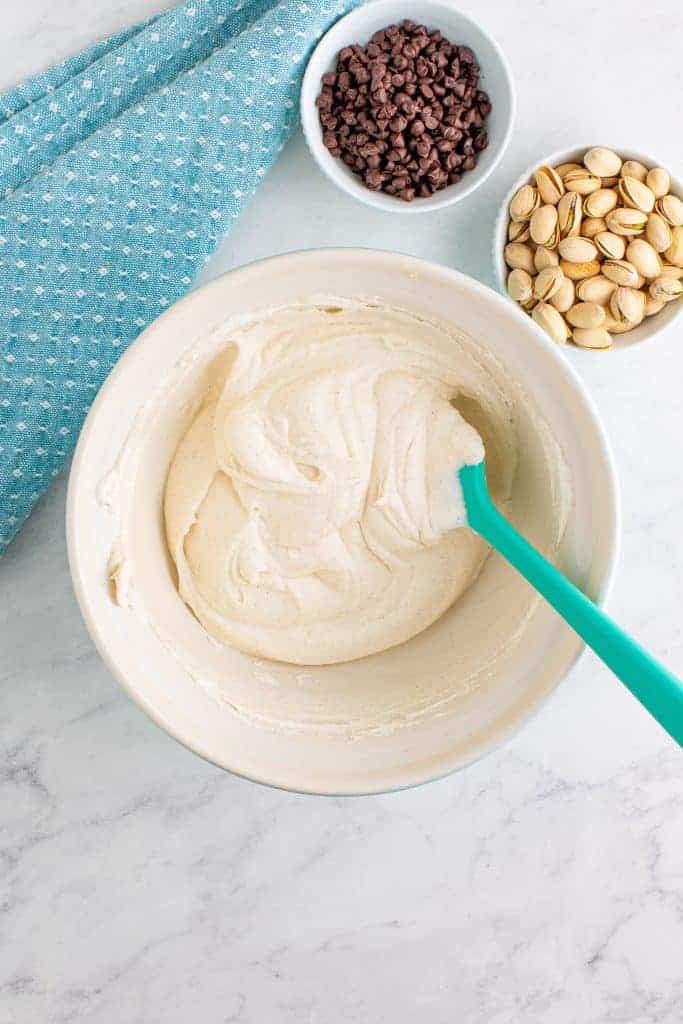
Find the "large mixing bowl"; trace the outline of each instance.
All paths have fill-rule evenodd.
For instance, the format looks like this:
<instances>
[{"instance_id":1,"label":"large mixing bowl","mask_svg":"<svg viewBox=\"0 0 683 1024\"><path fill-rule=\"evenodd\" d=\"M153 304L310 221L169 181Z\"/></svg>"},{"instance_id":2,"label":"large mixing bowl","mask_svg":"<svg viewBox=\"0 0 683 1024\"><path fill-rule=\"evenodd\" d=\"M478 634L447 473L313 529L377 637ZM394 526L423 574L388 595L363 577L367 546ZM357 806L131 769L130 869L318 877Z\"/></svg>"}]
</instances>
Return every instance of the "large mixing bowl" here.
<instances>
[{"instance_id":1,"label":"large mixing bowl","mask_svg":"<svg viewBox=\"0 0 683 1024\"><path fill-rule=\"evenodd\" d=\"M198 754L239 775L283 788L325 794L371 793L417 784L465 766L501 743L552 693L580 655L584 645L541 600L534 605L521 633L517 609L527 599L526 584L494 553L473 585L435 625L400 647L347 664L304 668L257 659L211 641L176 593L173 565L166 549L161 508L166 471L179 438L178 413L210 369L188 358L195 341L232 316L322 295L370 298L457 326L489 349L532 399L563 450L574 496L557 562L591 597L602 602L610 583L616 556L619 521L614 472L608 444L593 405L576 374L535 324L498 294L455 271L401 255L363 250L346 249L303 252L269 259L230 273L189 295L154 322L122 358L95 401L82 433L72 468L67 515L69 554L75 590L89 630L106 663L135 701L164 729ZM530 531L554 511L542 505L535 441L528 422L519 424L519 471ZM106 567L124 517L132 540L127 567L134 608L113 601ZM149 412L151 397L179 360L191 368L170 401ZM135 452L110 476L131 431L140 434ZM495 650L495 660L481 657Z\"/></svg>"}]
</instances>

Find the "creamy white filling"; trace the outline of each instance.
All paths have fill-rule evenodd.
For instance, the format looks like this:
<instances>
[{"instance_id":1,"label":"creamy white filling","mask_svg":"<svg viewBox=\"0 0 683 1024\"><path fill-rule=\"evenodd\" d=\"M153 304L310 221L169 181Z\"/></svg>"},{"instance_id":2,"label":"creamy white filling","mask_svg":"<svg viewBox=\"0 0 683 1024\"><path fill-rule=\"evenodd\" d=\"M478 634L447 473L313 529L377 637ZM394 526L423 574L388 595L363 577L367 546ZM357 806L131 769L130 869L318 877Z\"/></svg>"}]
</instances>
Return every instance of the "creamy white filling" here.
<instances>
[{"instance_id":1,"label":"creamy white filling","mask_svg":"<svg viewBox=\"0 0 683 1024\"><path fill-rule=\"evenodd\" d=\"M412 637L436 620L476 578L488 547L467 528L456 470L483 458L485 440L493 487L500 501L507 496L515 465L515 433L511 403L481 362L444 329L398 310L341 300L333 305L304 305L271 311L231 332L225 343L230 350L223 379L212 382L201 400L201 408L178 447L169 469L164 504L168 545L177 568L179 593L210 635L222 642L261 656L301 664L322 664L349 660L389 648Z\"/></svg>"}]
</instances>

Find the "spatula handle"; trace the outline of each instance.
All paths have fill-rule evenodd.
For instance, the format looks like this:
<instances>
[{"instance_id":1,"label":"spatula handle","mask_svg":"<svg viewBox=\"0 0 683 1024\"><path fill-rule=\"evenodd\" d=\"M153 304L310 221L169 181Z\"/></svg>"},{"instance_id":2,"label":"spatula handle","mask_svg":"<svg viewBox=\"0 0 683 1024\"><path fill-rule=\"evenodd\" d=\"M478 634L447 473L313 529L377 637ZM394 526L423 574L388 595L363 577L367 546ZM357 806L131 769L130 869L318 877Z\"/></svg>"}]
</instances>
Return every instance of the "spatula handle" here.
<instances>
[{"instance_id":1,"label":"spatula handle","mask_svg":"<svg viewBox=\"0 0 683 1024\"><path fill-rule=\"evenodd\" d=\"M483 465L462 468L459 475L466 502L468 524L508 560L583 639L672 737L683 747L683 682L661 664L625 633L585 595L518 533L516 529L499 513L489 496Z\"/></svg>"}]
</instances>

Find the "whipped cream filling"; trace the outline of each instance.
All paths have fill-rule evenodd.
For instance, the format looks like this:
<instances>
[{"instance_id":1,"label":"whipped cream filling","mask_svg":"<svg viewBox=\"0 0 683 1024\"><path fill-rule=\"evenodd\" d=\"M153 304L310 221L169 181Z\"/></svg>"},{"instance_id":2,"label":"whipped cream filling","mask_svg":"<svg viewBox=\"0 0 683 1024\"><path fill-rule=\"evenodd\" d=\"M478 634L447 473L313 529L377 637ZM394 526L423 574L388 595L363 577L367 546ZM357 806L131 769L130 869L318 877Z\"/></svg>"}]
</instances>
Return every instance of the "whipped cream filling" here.
<instances>
[{"instance_id":1,"label":"whipped cream filling","mask_svg":"<svg viewBox=\"0 0 683 1024\"><path fill-rule=\"evenodd\" d=\"M456 474L459 467L480 461L486 448L491 487L498 502L506 501L515 469L516 441L511 401L472 350L443 329L406 312L365 303L337 300L332 304L304 304L273 310L234 328L226 338L221 372L198 398L198 412L178 446L169 469L164 500L167 543L177 570L179 594L212 638L255 655L298 664L329 664L369 655L409 640L439 618L477 577L489 549L467 526Z\"/></svg>"}]
</instances>

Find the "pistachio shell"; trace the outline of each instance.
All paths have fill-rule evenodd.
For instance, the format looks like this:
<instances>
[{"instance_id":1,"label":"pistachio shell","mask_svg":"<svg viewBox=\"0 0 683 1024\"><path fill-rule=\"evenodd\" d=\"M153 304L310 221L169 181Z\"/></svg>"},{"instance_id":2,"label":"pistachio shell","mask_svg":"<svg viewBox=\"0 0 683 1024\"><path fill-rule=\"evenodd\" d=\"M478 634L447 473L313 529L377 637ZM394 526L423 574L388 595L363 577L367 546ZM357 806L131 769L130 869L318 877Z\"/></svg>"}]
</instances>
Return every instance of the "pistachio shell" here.
<instances>
[{"instance_id":1,"label":"pistachio shell","mask_svg":"<svg viewBox=\"0 0 683 1024\"><path fill-rule=\"evenodd\" d=\"M552 205L556 205L563 194L565 190L562 180L555 169L545 165L543 165L536 170L534 174L535 181L543 203Z\"/></svg>"},{"instance_id":2,"label":"pistachio shell","mask_svg":"<svg viewBox=\"0 0 683 1024\"><path fill-rule=\"evenodd\" d=\"M505 263L512 269L525 269L529 274L533 275L535 271L533 259L533 251L528 245L517 242L513 242L506 245L504 252Z\"/></svg>"},{"instance_id":3,"label":"pistachio shell","mask_svg":"<svg viewBox=\"0 0 683 1024\"><path fill-rule=\"evenodd\" d=\"M559 267L549 267L540 271L533 284L533 291L534 297L540 301L549 301L556 293L559 289L565 276Z\"/></svg>"},{"instance_id":4,"label":"pistachio shell","mask_svg":"<svg viewBox=\"0 0 683 1024\"><path fill-rule=\"evenodd\" d=\"M530 239L529 222L518 222L510 221L508 228L508 240L514 242L526 242Z\"/></svg>"},{"instance_id":5,"label":"pistachio shell","mask_svg":"<svg viewBox=\"0 0 683 1024\"><path fill-rule=\"evenodd\" d=\"M660 275L661 269L661 262L657 253L653 247L646 241L637 237L629 243L626 253L627 260L634 266L639 274L646 279L652 279Z\"/></svg>"},{"instance_id":6,"label":"pistachio shell","mask_svg":"<svg viewBox=\"0 0 683 1024\"><path fill-rule=\"evenodd\" d=\"M575 192L567 192L560 199L558 205L558 223L561 238L579 234L582 217L582 203L581 196Z\"/></svg>"},{"instance_id":7,"label":"pistachio shell","mask_svg":"<svg viewBox=\"0 0 683 1024\"><path fill-rule=\"evenodd\" d=\"M645 229L647 221L647 215L640 211L628 208L617 208L606 215L606 221L608 230L615 234L626 236L632 236L641 234Z\"/></svg>"},{"instance_id":8,"label":"pistachio shell","mask_svg":"<svg viewBox=\"0 0 683 1024\"><path fill-rule=\"evenodd\" d=\"M626 287L619 287L611 294L609 305L610 313L619 324L627 323L635 325L643 319L645 307L645 297L643 292Z\"/></svg>"},{"instance_id":9,"label":"pistachio shell","mask_svg":"<svg viewBox=\"0 0 683 1024\"><path fill-rule=\"evenodd\" d=\"M580 263L575 263L561 259L560 266L566 276L574 281L580 281L586 278L593 277L600 273L601 268L600 263L596 260Z\"/></svg>"},{"instance_id":10,"label":"pistachio shell","mask_svg":"<svg viewBox=\"0 0 683 1024\"><path fill-rule=\"evenodd\" d=\"M602 188L609 189L614 189L618 186L619 180L619 176L610 176L606 177L602 177L601 181L602 183Z\"/></svg>"},{"instance_id":11,"label":"pistachio shell","mask_svg":"<svg viewBox=\"0 0 683 1024\"><path fill-rule=\"evenodd\" d=\"M671 181L669 173L664 168L656 167L648 172L645 182L657 199L661 198L669 192Z\"/></svg>"},{"instance_id":12,"label":"pistachio shell","mask_svg":"<svg viewBox=\"0 0 683 1024\"><path fill-rule=\"evenodd\" d=\"M560 287L550 299L551 304L561 313L565 313L575 304L575 289L574 282L564 275Z\"/></svg>"},{"instance_id":13,"label":"pistachio shell","mask_svg":"<svg viewBox=\"0 0 683 1024\"><path fill-rule=\"evenodd\" d=\"M602 184L601 178L592 174L587 169L580 169L567 172L563 180L565 188L569 191L575 191L582 195L587 195L601 188Z\"/></svg>"},{"instance_id":14,"label":"pistachio shell","mask_svg":"<svg viewBox=\"0 0 683 1024\"><path fill-rule=\"evenodd\" d=\"M632 264L625 260L606 260L603 264L601 270L605 277L614 282L619 286L630 287L638 287L638 273L636 269Z\"/></svg>"},{"instance_id":15,"label":"pistachio shell","mask_svg":"<svg viewBox=\"0 0 683 1024\"><path fill-rule=\"evenodd\" d=\"M565 321L562 315L551 305L545 302L539 302L533 309L532 316L535 322L544 329L553 340L559 344L565 344L568 336L568 329Z\"/></svg>"},{"instance_id":16,"label":"pistachio shell","mask_svg":"<svg viewBox=\"0 0 683 1024\"><path fill-rule=\"evenodd\" d=\"M645 184L630 176L626 176L621 179L619 185L619 193L626 207L649 213L654 209L655 200L655 196Z\"/></svg>"},{"instance_id":17,"label":"pistachio shell","mask_svg":"<svg viewBox=\"0 0 683 1024\"><path fill-rule=\"evenodd\" d=\"M575 328L572 335L575 343L580 347L592 349L605 349L611 347L612 343L612 339L609 333L604 328L588 329Z\"/></svg>"},{"instance_id":18,"label":"pistachio shell","mask_svg":"<svg viewBox=\"0 0 683 1024\"><path fill-rule=\"evenodd\" d=\"M669 275L662 275L650 284L649 293L652 298L658 301L668 302L680 297L683 293L683 282Z\"/></svg>"},{"instance_id":19,"label":"pistachio shell","mask_svg":"<svg viewBox=\"0 0 683 1024\"><path fill-rule=\"evenodd\" d=\"M624 238L607 231L602 231L597 234L593 240L599 252L605 257L609 259L620 259L624 257L626 249L626 244Z\"/></svg>"},{"instance_id":20,"label":"pistachio shell","mask_svg":"<svg viewBox=\"0 0 683 1024\"><path fill-rule=\"evenodd\" d=\"M596 259L598 252L596 245L590 240L582 237L571 236L560 240L558 247L559 254L562 259L574 263L585 263Z\"/></svg>"},{"instance_id":21,"label":"pistachio shell","mask_svg":"<svg viewBox=\"0 0 683 1024\"><path fill-rule=\"evenodd\" d=\"M672 242L673 238L671 228L665 219L658 212L654 212L649 215L645 231L645 237L650 244L657 253L661 253L668 249Z\"/></svg>"},{"instance_id":22,"label":"pistachio shell","mask_svg":"<svg viewBox=\"0 0 683 1024\"><path fill-rule=\"evenodd\" d=\"M645 182L648 172L648 168L638 161L628 160L623 163L621 170L621 177L630 176L641 182Z\"/></svg>"},{"instance_id":23,"label":"pistachio shell","mask_svg":"<svg viewBox=\"0 0 683 1024\"><path fill-rule=\"evenodd\" d=\"M644 313L645 317L649 317L655 315L663 309L666 304L663 300L653 298L649 294L645 296L645 306Z\"/></svg>"},{"instance_id":24,"label":"pistachio shell","mask_svg":"<svg viewBox=\"0 0 683 1024\"><path fill-rule=\"evenodd\" d=\"M611 295L617 286L614 282L609 280L602 275L599 275L580 282L576 289L577 297L584 302L593 302L603 305L608 301Z\"/></svg>"},{"instance_id":25,"label":"pistachio shell","mask_svg":"<svg viewBox=\"0 0 683 1024\"><path fill-rule=\"evenodd\" d=\"M604 327L610 334L620 335L628 332L634 329L639 324L626 322L622 323L616 321L608 312Z\"/></svg>"},{"instance_id":26,"label":"pistachio shell","mask_svg":"<svg viewBox=\"0 0 683 1024\"><path fill-rule=\"evenodd\" d=\"M559 266L559 256L555 250L539 245L534 254L534 262L535 268L539 273L548 267L555 267Z\"/></svg>"},{"instance_id":27,"label":"pistachio shell","mask_svg":"<svg viewBox=\"0 0 683 1024\"><path fill-rule=\"evenodd\" d=\"M671 227L675 227L683 225L683 201L676 196L672 195L667 195L657 200L655 204L655 209Z\"/></svg>"},{"instance_id":28,"label":"pistachio shell","mask_svg":"<svg viewBox=\"0 0 683 1024\"><path fill-rule=\"evenodd\" d=\"M559 233L557 208L549 203L537 208L531 219L530 228L531 239L537 244L552 248L556 246Z\"/></svg>"},{"instance_id":29,"label":"pistachio shell","mask_svg":"<svg viewBox=\"0 0 683 1024\"><path fill-rule=\"evenodd\" d=\"M565 162L555 168L557 174L563 179L566 174L574 170L581 170L583 165L575 162Z\"/></svg>"},{"instance_id":30,"label":"pistachio shell","mask_svg":"<svg viewBox=\"0 0 683 1024\"><path fill-rule=\"evenodd\" d=\"M509 209L510 216L513 221L528 221L540 204L540 197L537 189L531 185L527 184L521 187L515 194L510 202Z\"/></svg>"},{"instance_id":31,"label":"pistachio shell","mask_svg":"<svg viewBox=\"0 0 683 1024\"><path fill-rule=\"evenodd\" d=\"M604 217L618 205L619 196L614 189L601 188L586 197L583 205L585 214L590 217Z\"/></svg>"},{"instance_id":32,"label":"pistachio shell","mask_svg":"<svg viewBox=\"0 0 683 1024\"><path fill-rule=\"evenodd\" d=\"M678 226L673 228L672 235L672 242L668 249L665 251L664 255L667 261L675 266L683 268L683 226Z\"/></svg>"},{"instance_id":33,"label":"pistachio shell","mask_svg":"<svg viewBox=\"0 0 683 1024\"><path fill-rule=\"evenodd\" d=\"M507 281L507 287L508 293L513 300L520 303L526 302L532 297L533 291L533 281L531 275L525 270L518 268L512 270L508 276Z\"/></svg>"},{"instance_id":34,"label":"pistachio shell","mask_svg":"<svg viewBox=\"0 0 683 1024\"><path fill-rule=\"evenodd\" d=\"M602 218L589 217L584 219L581 226L581 235L587 238L592 239L601 232L607 230L607 226L606 221Z\"/></svg>"},{"instance_id":35,"label":"pistachio shell","mask_svg":"<svg viewBox=\"0 0 683 1024\"><path fill-rule=\"evenodd\" d=\"M683 268L665 263L662 263L661 276L672 276L680 280L683 280Z\"/></svg>"},{"instance_id":36,"label":"pistachio shell","mask_svg":"<svg viewBox=\"0 0 683 1024\"><path fill-rule=\"evenodd\" d=\"M622 160L615 152L609 149L601 147L594 147L587 151L584 157L583 162L586 168L593 174L599 177L615 176L619 174L622 166Z\"/></svg>"},{"instance_id":37,"label":"pistachio shell","mask_svg":"<svg viewBox=\"0 0 683 1024\"><path fill-rule=\"evenodd\" d=\"M573 327L587 329L599 328L603 325L605 318L605 312L602 306L596 303L588 302L580 302L572 307L566 314L566 318Z\"/></svg>"}]
</instances>

